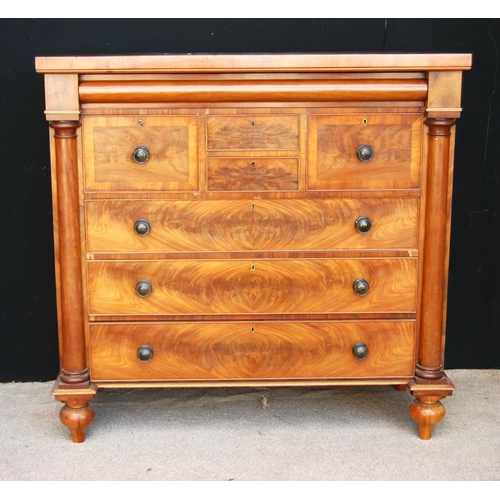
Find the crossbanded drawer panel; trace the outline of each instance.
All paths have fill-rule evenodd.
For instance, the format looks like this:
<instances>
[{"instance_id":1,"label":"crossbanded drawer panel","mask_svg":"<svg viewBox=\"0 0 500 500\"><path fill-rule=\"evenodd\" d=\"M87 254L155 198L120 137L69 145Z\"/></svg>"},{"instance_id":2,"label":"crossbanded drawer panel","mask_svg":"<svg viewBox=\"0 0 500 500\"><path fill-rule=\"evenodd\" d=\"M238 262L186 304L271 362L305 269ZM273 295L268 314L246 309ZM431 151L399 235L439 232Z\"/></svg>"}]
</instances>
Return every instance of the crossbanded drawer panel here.
<instances>
[{"instance_id":1,"label":"crossbanded drawer panel","mask_svg":"<svg viewBox=\"0 0 500 500\"><path fill-rule=\"evenodd\" d=\"M83 121L84 135L83 143L84 149L85 187L87 191L190 191L197 190L199 186L199 178L197 132L198 122L196 116L103 116L101 117L85 117ZM138 148L146 148L150 158L142 164L134 160L134 153Z\"/></svg>"},{"instance_id":2,"label":"crossbanded drawer panel","mask_svg":"<svg viewBox=\"0 0 500 500\"><path fill-rule=\"evenodd\" d=\"M418 188L420 179L422 138L422 116L418 114L399 115L387 114L361 114L357 115L321 115L308 117L307 190L328 190L407 189ZM357 153L360 146L369 146L374 154L358 157Z\"/></svg>"}]
</instances>

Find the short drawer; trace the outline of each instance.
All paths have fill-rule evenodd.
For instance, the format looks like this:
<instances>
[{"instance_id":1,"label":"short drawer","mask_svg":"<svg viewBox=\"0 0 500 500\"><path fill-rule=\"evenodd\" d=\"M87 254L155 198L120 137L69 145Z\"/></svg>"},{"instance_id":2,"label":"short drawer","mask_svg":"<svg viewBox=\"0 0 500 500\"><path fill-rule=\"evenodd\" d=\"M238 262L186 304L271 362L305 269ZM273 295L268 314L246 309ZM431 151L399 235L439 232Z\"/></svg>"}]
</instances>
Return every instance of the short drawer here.
<instances>
[{"instance_id":1,"label":"short drawer","mask_svg":"<svg viewBox=\"0 0 500 500\"><path fill-rule=\"evenodd\" d=\"M197 190L199 182L198 167L197 118L193 116L131 116L116 117L105 116L103 117L86 117L83 124L84 130L84 149L85 183L86 191L139 190L171 190L176 191Z\"/></svg>"},{"instance_id":2,"label":"short drawer","mask_svg":"<svg viewBox=\"0 0 500 500\"><path fill-rule=\"evenodd\" d=\"M90 324L90 357L91 377L93 381L258 379L269 380L335 378L412 377L414 369L415 321L373 321L371 322L352 322L208 323ZM354 357L353 348L357 344L363 344L357 354L367 356L360 358ZM138 349L142 346L142 360L138 359Z\"/></svg>"},{"instance_id":3,"label":"short drawer","mask_svg":"<svg viewBox=\"0 0 500 500\"><path fill-rule=\"evenodd\" d=\"M289 158L247 157L245 158L207 158L207 190L212 191L298 191L298 172L299 158Z\"/></svg>"},{"instance_id":4,"label":"short drawer","mask_svg":"<svg viewBox=\"0 0 500 500\"><path fill-rule=\"evenodd\" d=\"M407 189L419 187L421 162L422 120L421 115L359 115L352 116L310 116L308 120L307 189L311 190L366 189Z\"/></svg>"},{"instance_id":5,"label":"short drawer","mask_svg":"<svg viewBox=\"0 0 500 500\"><path fill-rule=\"evenodd\" d=\"M404 199L337 199L284 200L226 200L192 201L167 200L90 201L86 202L87 236L87 252L149 253L158 252L206 251L287 250L376 249L412 249L417 248L418 200L414 198Z\"/></svg>"},{"instance_id":6,"label":"short drawer","mask_svg":"<svg viewBox=\"0 0 500 500\"><path fill-rule=\"evenodd\" d=\"M299 150L299 117L295 115L280 115L274 116L259 115L255 116L215 116L207 118L207 150Z\"/></svg>"},{"instance_id":7,"label":"short drawer","mask_svg":"<svg viewBox=\"0 0 500 500\"><path fill-rule=\"evenodd\" d=\"M93 315L127 315L272 314L354 312L359 313L384 312L414 312L416 307L417 258L402 258L388 259L375 258L371 259L313 259L202 260L134 261L88 261L89 312Z\"/></svg>"}]
</instances>

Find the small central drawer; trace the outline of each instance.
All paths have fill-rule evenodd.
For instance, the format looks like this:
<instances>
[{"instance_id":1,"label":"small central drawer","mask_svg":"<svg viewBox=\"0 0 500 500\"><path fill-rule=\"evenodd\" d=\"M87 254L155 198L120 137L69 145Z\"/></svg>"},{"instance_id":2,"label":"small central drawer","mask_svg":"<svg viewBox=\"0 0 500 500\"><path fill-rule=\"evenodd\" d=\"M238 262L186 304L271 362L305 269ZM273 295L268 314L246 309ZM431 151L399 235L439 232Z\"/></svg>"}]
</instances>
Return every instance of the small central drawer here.
<instances>
[{"instance_id":1,"label":"small central drawer","mask_svg":"<svg viewBox=\"0 0 500 500\"><path fill-rule=\"evenodd\" d=\"M213 158L207 158L207 190L212 191L265 191L269 190L284 191L298 191L298 158L276 158L262 157L256 158L252 157L242 158Z\"/></svg>"},{"instance_id":2,"label":"small central drawer","mask_svg":"<svg viewBox=\"0 0 500 500\"><path fill-rule=\"evenodd\" d=\"M278 322L204 323L184 322L178 323L90 324L90 353L91 377L94 381L117 380L186 380L253 379L344 378L354 377L367 378L379 376L394 377L412 376L414 369L415 321L391 321L345 322ZM353 349L354 345L360 347L356 353Z\"/></svg>"},{"instance_id":3,"label":"small central drawer","mask_svg":"<svg viewBox=\"0 0 500 500\"><path fill-rule=\"evenodd\" d=\"M207 150L299 150L299 117L287 115L271 116L256 115L256 116L216 116L207 118Z\"/></svg>"},{"instance_id":4,"label":"small central drawer","mask_svg":"<svg viewBox=\"0 0 500 500\"><path fill-rule=\"evenodd\" d=\"M89 313L97 315L128 315L265 314L284 314L358 312L362 313L379 312L401 312L414 313L416 306L417 258L398 258L390 259L374 258L370 259L316 259L194 260L142 261L91 261L87 262L89 283Z\"/></svg>"}]
</instances>

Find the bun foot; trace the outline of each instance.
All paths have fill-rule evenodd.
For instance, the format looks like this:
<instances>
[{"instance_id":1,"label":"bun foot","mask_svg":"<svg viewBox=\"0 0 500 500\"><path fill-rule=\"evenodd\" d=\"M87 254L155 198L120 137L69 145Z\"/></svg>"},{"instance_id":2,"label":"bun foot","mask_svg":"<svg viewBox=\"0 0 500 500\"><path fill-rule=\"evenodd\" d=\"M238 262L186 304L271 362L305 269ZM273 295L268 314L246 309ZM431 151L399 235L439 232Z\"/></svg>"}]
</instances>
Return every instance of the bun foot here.
<instances>
[{"instance_id":1,"label":"bun foot","mask_svg":"<svg viewBox=\"0 0 500 500\"><path fill-rule=\"evenodd\" d=\"M73 443L80 443L84 442L87 428L95 419L95 411L86 403L81 405L75 404L67 404L60 410L60 419L63 424L70 429L72 437Z\"/></svg>"},{"instance_id":2,"label":"bun foot","mask_svg":"<svg viewBox=\"0 0 500 500\"><path fill-rule=\"evenodd\" d=\"M443 397L441 396L421 396L420 398L413 401L409 408L409 413L418 425L419 437L423 440L427 440L431 439L434 426L444 418L445 414L445 408L439 400Z\"/></svg>"}]
</instances>

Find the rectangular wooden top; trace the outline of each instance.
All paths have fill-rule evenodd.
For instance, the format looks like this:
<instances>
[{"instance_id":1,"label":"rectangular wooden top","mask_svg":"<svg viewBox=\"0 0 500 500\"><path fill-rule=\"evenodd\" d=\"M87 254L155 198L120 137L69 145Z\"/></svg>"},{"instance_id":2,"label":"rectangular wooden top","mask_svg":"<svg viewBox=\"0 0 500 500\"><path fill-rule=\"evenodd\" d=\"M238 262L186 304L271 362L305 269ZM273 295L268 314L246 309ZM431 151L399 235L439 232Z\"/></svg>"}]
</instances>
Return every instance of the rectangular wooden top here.
<instances>
[{"instance_id":1,"label":"rectangular wooden top","mask_svg":"<svg viewBox=\"0 0 500 500\"><path fill-rule=\"evenodd\" d=\"M472 63L472 54L405 54L401 53L325 54L321 53L305 54L290 54L190 54L176 55L170 54L154 55L37 57L35 61L36 72L42 73L110 74L117 73L206 73L229 72L233 73L256 72L339 72L420 71L456 71L469 70Z\"/></svg>"}]
</instances>

